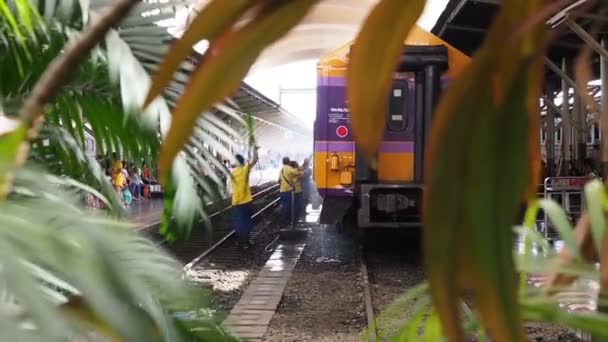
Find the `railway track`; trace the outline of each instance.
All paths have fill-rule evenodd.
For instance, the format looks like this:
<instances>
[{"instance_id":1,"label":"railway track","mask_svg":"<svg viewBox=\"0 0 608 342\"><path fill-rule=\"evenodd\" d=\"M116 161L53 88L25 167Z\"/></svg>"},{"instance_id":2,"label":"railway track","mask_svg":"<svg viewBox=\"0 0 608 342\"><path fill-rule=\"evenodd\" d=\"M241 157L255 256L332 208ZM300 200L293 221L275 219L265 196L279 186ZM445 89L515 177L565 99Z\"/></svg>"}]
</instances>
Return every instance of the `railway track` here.
<instances>
[{"instance_id":1,"label":"railway track","mask_svg":"<svg viewBox=\"0 0 608 342\"><path fill-rule=\"evenodd\" d=\"M234 232L232 222L232 217L229 215L232 205L228 205L217 210L208 217L211 221L212 231L207 231L203 229L198 229L194 231L190 237L185 243L176 245L170 248L171 252L179 259L185 263L184 270L190 269L224 245L235 248L230 248L234 254L238 254L239 252L235 245L231 244L234 237ZM266 212L277 204L279 200L278 195L279 187L275 184L269 186L263 187L253 194L253 200L252 207L254 223ZM261 225L254 224L254 228L251 234L251 240L255 240L261 231Z\"/></svg>"},{"instance_id":2,"label":"railway track","mask_svg":"<svg viewBox=\"0 0 608 342\"><path fill-rule=\"evenodd\" d=\"M363 248L361 248L361 265L360 269L363 290L363 294L366 316L368 341L375 342L377 334L375 319L375 314L372 297L372 292L369 280L369 276L365 254Z\"/></svg>"},{"instance_id":3,"label":"railway track","mask_svg":"<svg viewBox=\"0 0 608 342\"><path fill-rule=\"evenodd\" d=\"M214 233L214 239L199 244L195 241L194 246L199 245L196 254L182 255L184 262L183 273L186 278L213 292L209 308L215 319L223 321L238 302L248 284L264 265L275 248L270 248L278 239L280 225L276 222L278 203L278 186L272 186L255 191L252 212L254 223L250 236L251 248L243 250L239 247L232 226L232 218L229 214L231 205L217 211L212 215L213 225L216 229Z\"/></svg>"},{"instance_id":4,"label":"railway track","mask_svg":"<svg viewBox=\"0 0 608 342\"><path fill-rule=\"evenodd\" d=\"M201 262L204 258L211 257L213 253L219 254L213 257L213 262L216 266L219 264L223 266L228 267L241 258L241 252L236 244L236 240L232 240L235 236L234 230L230 229L221 236L221 237L210 246L184 266L184 270L189 270ZM255 203L256 197L260 198L263 194L268 193L264 198L265 200L253 207L258 208L252 216L255 223L257 218L261 216L269 210L273 208L278 204L279 198L275 196L278 191L278 184L260 192L253 196ZM265 227L259 224L255 224L250 235L250 242L253 243L262 232ZM216 213L218 215L228 210L228 208Z\"/></svg>"},{"instance_id":5,"label":"railway track","mask_svg":"<svg viewBox=\"0 0 608 342\"><path fill-rule=\"evenodd\" d=\"M361 246L361 276L367 326L365 341L382 341L395 334L400 325L412 318L412 311L418 302L414 301L412 307L400 308L398 313L390 313L391 322L386 320L385 311L395 300L412 288L423 282L425 278L422 267L422 259L420 255L419 236L416 232L397 232L379 231L374 234L367 234Z\"/></svg>"},{"instance_id":6,"label":"railway track","mask_svg":"<svg viewBox=\"0 0 608 342\"><path fill-rule=\"evenodd\" d=\"M150 231L150 227L143 227L137 230L155 241L182 262L185 270L191 268L208 256L221 246L230 244L234 237L234 233L232 219L229 214L232 207L229 198L207 206L213 211L208 217L211 229L204 229L201 221L198 226L195 226L187 240L182 242L172 243L168 243L156 232ZM254 222L258 220L264 214L276 206L279 200L278 192L279 188L275 182L274 184L265 184L253 188L253 198L252 209ZM256 224L251 234L251 239L253 240L260 234L261 228Z\"/></svg>"}]
</instances>

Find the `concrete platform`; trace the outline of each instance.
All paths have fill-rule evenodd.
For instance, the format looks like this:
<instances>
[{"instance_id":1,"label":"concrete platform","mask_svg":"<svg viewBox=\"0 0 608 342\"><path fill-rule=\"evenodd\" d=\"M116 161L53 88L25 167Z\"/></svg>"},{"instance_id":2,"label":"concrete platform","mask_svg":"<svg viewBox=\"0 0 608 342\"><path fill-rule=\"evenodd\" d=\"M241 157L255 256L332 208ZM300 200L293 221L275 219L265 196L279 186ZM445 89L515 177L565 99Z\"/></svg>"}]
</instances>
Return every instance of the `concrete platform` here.
<instances>
[{"instance_id":1,"label":"concrete platform","mask_svg":"<svg viewBox=\"0 0 608 342\"><path fill-rule=\"evenodd\" d=\"M129 221L137 225L137 230L143 230L150 229L156 226L160 225L163 208L163 199L159 198L153 198L147 200L133 201L125 210Z\"/></svg>"},{"instance_id":2,"label":"concrete platform","mask_svg":"<svg viewBox=\"0 0 608 342\"><path fill-rule=\"evenodd\" d=\"M248 287L223 324L233 333L242 338L252 341L262 341L265 334L283 295L284 290L295 266L301 255L305 245L301 243L285 243L278 246L265 265Z\"/></svg>"}]
</instances>

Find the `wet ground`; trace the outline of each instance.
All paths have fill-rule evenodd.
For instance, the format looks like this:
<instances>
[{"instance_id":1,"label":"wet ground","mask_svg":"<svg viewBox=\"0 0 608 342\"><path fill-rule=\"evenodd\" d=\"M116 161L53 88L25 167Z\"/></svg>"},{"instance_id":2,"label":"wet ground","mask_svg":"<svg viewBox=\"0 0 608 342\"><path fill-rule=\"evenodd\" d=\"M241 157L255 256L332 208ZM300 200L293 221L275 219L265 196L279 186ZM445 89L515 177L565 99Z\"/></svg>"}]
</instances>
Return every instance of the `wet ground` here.
<instances>
[{"instance_id":1,"label":"wet ground","mask_svg":"<svg viewBox=\"0 0 608 342\"><path fill-rule=\"evenodd\" d=\"M410 289L423 282L425 278L421 254L420 233L415 231L407 232L396 232L378 231L370 234L366 234L365 243L366 258L372 286L372 298L378 326L378 338L381 340L390 336L397 332L400 327L412 317L412 310L420 303L420 299L413 300L410 305L390 308L388 307ZM528 341L568 341L575 342L583 340L576 337L574 332L564 327L555 324L528 322L525 326ZM470 334L468 341L479 341L476 334ZM473 300L465 299L470 308L474 308ZM559 242L558 248L563 245Z\"/></svg>"},{"instance_id":2,"label":"wet ground","mask_svg":"<svg viewBox=\"0 0 608 342\"><path fill-rule=\"evenodd\" d=\"M264 341L358 341L366 324L360 273L359 245L357 240L341 234L333 227L310 225L304 251L287 285L281 302L271 322Z\"/></svg>"},{"instance_id":3,"label":"wet ground","mask_svg":"<svg viewBox=\"0 0 608 342\"><path fill-rule=\"evenodd\" d=\"M210 307L217 321L223 321L237 302L248 285L254 278L257 273L264 265L276 245L276 238L281 227L276 220L279 212L276 208L263 215L256 225L262 228L259 234L256 238L252 249L242 251L236 255L237 259L226 266L226 260L219 260L212 256L204 260L187 273L188 277L198 283L204 288L210 291ZM229 218L223 222L228 225ZM227 243L236 243L232 241Z\"/></svg>"},{"instance_id":4,"label":"wet ground","mask_svg":"<svg viewBox=\"0 0 608 342\"><path fill-rule=\"evenodd\" d=\"M339 233L336 228L309 223L305 249L288 282L279 305L266 332L264 341L360 341L367 322L365 315L360 269L361 247L361 236L348 231ZM383 316L390 304L424 279L422 264L419 233L390 233L380 231L365 235L363 247L368 266L374 308L379 327L379 340L391 335L410 318L416 301L412 305L388 312L388 316ZM242 256L238 265L227 267L208 261L199 265L197 278L204 286L212 291L212 305L216 318L222 321L238 301L244 291L264 264L276 244L274 240L280 228L273 220L277 215L269 214L259 223L267 227L256 241L256 247ZM557 325L533 323L527 323L526 328L528 341L581 341L570 331ZM477 341L476 336L471 335L468 341ZM308 219L313 222L317 219L314 214ZM383 317L389 317L389 321L383 321Z\"/></svg>"},{"instance_id":5,"label":"wet ground","mask_svg":"<svg viewBox=\"0 0 608 342\"><path fill-rule=\"evenodd\" d=\"M160 223L160 221L163 209L163 198L152 198L150 199L133 201L129 206L124 209L128 220L138 226L138 229L144 229L147 227Z\"/></svg>"}]
</instances>

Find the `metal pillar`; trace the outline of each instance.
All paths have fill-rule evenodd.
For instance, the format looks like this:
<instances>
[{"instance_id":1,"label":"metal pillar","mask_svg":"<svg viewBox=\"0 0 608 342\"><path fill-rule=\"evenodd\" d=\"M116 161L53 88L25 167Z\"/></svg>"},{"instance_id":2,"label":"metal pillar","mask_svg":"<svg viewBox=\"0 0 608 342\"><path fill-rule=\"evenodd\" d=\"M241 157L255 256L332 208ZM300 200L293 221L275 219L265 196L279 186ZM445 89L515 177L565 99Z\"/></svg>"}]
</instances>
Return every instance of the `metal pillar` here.
<instances>
[{"instance_id":1,"label":"metal pillar","mask_svg":"<svg viewBox=\"0 0 608 342\"><path fill-rule=\"evenodd\" d=\"M568 175L570 167L571 155L572 138L571 135L572 129L569 105L569 88L566 79L562 77L561 87L562 89L562 158L561 175ZM565 75L567 72L567 66L565 58L562 61L562 66L561 70Z\"/></svg>"},{"instance_id":2,"label":"metal pillar","mask_svg":"<svg viewBox=\"0 0 608 342\"><path fill-rule=\"evenodd\" d=\"M585 167L585 158L587 158L587 135L589 131L587 127L587 110L582 98L579 94L574 94L574 115L576 122L576 167L579 172L583 172Z\"/></svg>"},{"instance_id":3,"label":"metal pillar","mask_svg":"<svg viewBox=\"0 0 608 342\"><path fill-rule=\"evenodd\" d=\"M600 170L604 180L608 179L608 63L606 59L602 58L600 60L601 93L601 111L599 116L601 128L601 170ZM606 47L606 40L602 38L602 47Z\"/></svg>"},{"instance_id":4,"label":"metal pillar","mask_svg":"<svg viewBox=\"0 0 608 342\"><path fill-rule=\"evenodd\" d=\"M575 168L578 170L579 153L578 145L579 141L580 125L580 97L576 95L578 94L576 91L573 93L571 114L572 122L572 128L571 143L572 141L571 158L572 162Z\"/></svg>"},{"instance_id":5,"label":"metal pillar","mask_svg":"<svg viewBox=\"0 0 608 342\"><path fill-rule=\"evenodd\" d=\"M546 109L546 139L545 143L546 155L546 160L547 176L550 177L555 176L555 111L551 106L547 104ZM548 90L547 91L546 101L554 101L554 95L552 91Z\"/></svg>"}]
</instances>

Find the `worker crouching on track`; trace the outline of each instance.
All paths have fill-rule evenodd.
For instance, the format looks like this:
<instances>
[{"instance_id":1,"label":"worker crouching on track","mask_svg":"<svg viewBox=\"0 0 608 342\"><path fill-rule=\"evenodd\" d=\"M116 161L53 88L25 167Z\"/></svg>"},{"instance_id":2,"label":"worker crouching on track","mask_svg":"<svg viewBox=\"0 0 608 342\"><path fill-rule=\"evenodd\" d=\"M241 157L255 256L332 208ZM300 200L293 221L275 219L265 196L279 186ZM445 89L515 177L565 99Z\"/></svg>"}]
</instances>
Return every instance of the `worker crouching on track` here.
<instances>
[{"instance_id":1,"label":"worker crouching on track","mask_svg":"<svg viewBox=\"0 0 608 342\"><path fill-rule=\"evenodd\" d=\"M253 150L253 155L250 161L247 163L242 155L238 154L236 156L238 164L232 173L232 198L233 214L235 226L235 233L238 240L239 248L251 247L249 240L250 233L253 227L251 208L252 196L249 181L250 172L253 167L258 161L257 145Z\"/></svg>"}]
</instances>

